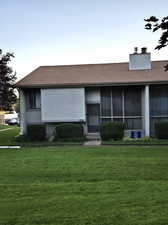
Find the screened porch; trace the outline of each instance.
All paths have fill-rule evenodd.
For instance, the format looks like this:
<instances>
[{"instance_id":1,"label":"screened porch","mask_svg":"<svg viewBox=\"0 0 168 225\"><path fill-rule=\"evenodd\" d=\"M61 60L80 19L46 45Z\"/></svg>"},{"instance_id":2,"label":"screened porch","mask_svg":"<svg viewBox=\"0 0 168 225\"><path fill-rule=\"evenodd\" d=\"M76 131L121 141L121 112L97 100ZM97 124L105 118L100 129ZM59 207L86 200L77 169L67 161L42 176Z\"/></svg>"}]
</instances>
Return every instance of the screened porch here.
<instances>
[{"instance_id":1,"label":"screened porch","mask_svg":"<svg viewBox=\"0 0 168 225\"><path fill-rule=\"evenodd\" d=\"M104 87L100 89L101 98L100 111L100 122L117 121L119 121L125 123L125 129L128 130L139 130L143 129L143 125L142 100L142 87L138 86L129 86L127 87Z\"/></svg>"}]
</instances>

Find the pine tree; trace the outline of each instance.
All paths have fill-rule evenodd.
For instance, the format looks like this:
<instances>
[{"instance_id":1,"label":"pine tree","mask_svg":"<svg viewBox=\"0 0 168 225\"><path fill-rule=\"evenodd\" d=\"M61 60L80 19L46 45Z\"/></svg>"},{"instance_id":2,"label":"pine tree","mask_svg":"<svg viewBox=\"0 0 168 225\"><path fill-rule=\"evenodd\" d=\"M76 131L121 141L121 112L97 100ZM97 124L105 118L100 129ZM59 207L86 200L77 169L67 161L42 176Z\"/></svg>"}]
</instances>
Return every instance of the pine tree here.
<instances>
[{"instance_id":1,"label":"pine tree","mask_svg":"<svg viewBox=\"0 0 168 225\"><path fill-rule=\"evenodd\" d=\"M0 110L4 110L5 111L10 110L12 109L12 105L16 103L16 99L17 99L14 89L14 84L16 80L16 73L13 73L13 71L11 67L9 67L9 64L11 60L14 56L13 53L6 52L8 53L4 54L0 48Z\"/></svg>"}]
</instances>

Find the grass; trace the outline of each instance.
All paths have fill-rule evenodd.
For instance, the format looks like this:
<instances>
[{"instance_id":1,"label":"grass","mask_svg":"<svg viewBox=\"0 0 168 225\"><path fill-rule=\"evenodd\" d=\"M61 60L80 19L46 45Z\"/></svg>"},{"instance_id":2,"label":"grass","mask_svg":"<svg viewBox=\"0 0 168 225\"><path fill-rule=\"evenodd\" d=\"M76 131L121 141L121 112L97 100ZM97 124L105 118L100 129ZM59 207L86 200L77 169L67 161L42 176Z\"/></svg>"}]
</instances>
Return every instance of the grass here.
<instances>
[{"instance_id":1,"label":"grass","mask_svg":"<svg viewBox=\"0 0 168 225\"><path fill-rule=\"evenodd\" d=\"M0 123L0 130L6 129L9 128L13 128L13 126L5 125L1 125Z\"/></svg>"},{"instance_id":2,"label":"grass","mask_svg":"<svg viewBox=\"0 0 168 225\"><path fill-rule=\"evenodd\" d=\"M160 147L109 146L93 147L69 147L27 148L23 148L19 150L12 149L0 149L0 225L33 225L37 224L44 225L108 225L168 225L168 203L167 199L168 193L168 147L164 146Z\"/></svg>"},{"instance_id":3,"label":"grass","mask_svg":"<svg viewBox=\"0 0 168 225\"><path fill-rule=\"evenodd\" d=\"M5 125L6 128L12 128L12 129L4 131L1 131L0 134L0 145L14 145L19 144L15 142L15 138L13 138L19 134L19 127L15 126L7 126Z\"/></svg>"},{"instance_id":4,"label":"grass","mask_svg":"<svg viewBox=\"0 0 168 225\"><path fill-rule=\"evenodd\" d=\"M118 140L116 141L112 140L102 141L102 144L105 145L168 145L168 139L158 139L152 138L148 140L139 139L125 140Z\"/></svg>"},{"instance_id":5,"label":"grass","mask_svg":"<svg viewBox=\"0 0 168 225\"><path fill-rule=\"evenodd\" d=\"M4 129L8 126L5 125L0 125L0 130Z\"/></svg>"}]
</instances>

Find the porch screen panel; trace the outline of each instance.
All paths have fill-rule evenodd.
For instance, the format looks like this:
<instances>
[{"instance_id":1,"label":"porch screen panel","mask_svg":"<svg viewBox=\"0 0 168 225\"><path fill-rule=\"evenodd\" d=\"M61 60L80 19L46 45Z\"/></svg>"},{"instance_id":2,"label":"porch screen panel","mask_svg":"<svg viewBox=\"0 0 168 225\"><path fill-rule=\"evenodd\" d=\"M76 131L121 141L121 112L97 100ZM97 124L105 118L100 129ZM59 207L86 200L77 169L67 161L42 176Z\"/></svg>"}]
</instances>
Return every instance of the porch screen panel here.
<instances>
[{"instance_id":1,"label":"porch screen panel","mask_svg":"<svg viewBox=\"0 0 168 225\"><path fill-rule=\"evenodd\" d=\"M112 94L113 110L113 116L122 116L123 114L122 99L123 98L122 95L123 93L121 88L113 88L112 90Z\"/></svg>"},{"instance_id":2,"label":"porch screen panel","mask_svg":"<svg viewBox=\"0 0 168 225\"><path fill-rule=\"evenodd\" d=\"M124 102L125 116L141 116L141 89L137 87L138 88L132 87L128 89L125 89L124 92Z\"/></svg>"},{"instance_id":3,"label":"porch screen panel","mask_svg":"<svg viewBox=\"0 0 168 225\"><path fill-rule=\"evenodd\" d=\"M141 104L142 106L141 100L141 96L142 88L138 86L137 87L129 86L127 87L109 87L111 88L106 87L102 89L101 94L101 121L105 122L112 121L117 121L124 122L126 127L125 128L130 130L135 129L142 129L142 121Z\"/></svg>"},{"instance_id":4,"label":"porch screen panel","mask_svg":"<svg viewBox=\"0 0 168 225\"><path fill-rule=\"evenodd\" d=\"M109 88L102 88L101 91L101 116L104 117L111 117L111 89Z\"/></svg>"},{"instance_id":5,"label":"porch screen panel","mask_svg":"<svg viewBox=\"0 0 168 225\"><path fill-rule=\"evenodd\" d=\"M125 121L125 129L132 130L138 129L142 129L142 119L140 118L126 118Z\"/></svg>"},{"instance_id":6,"label":"porch screen panel","mask_svg":"<svg viewBox=\"0 0 168 225\"><path fill-rule=\"evenodd\" d=\"M150 131L152 136L155 136L155 123L158 122L162 122L167 121L168 123L168 85L159 85L155 86L151 86L150 89Z\"/></svg>"},{"instance_id":7,"label":"porch screen panel","mask_svg":"<svg viewBox=\"0 0 168 225\"><path fill-rule=\"evenodd\" d=\"M155 87L151 87L150 92L150 115L153 116L168 116L168 86L153 86Z\"/></svg>"}]
</instances>

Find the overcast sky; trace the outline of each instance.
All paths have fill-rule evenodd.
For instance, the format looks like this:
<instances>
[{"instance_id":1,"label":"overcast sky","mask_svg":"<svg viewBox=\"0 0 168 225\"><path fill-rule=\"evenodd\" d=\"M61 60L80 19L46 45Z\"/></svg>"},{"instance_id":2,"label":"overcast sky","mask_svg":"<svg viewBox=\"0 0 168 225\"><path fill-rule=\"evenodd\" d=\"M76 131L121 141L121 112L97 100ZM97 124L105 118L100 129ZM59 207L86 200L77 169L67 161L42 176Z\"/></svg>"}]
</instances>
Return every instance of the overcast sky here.
<instances>
[{"instance_id":1,"label":"overcast sky","mask_svg":"<svg viewBox=\"0 0 168 225\"><path fill-rule=\"evenodd\" d=\"M158 1L152 0L116 0L46 0L0 0L0 47L4 52L9 51L14 52L15 56L12 65L14 70L16 70L18 78L21 78L40 65L80 64L93 63L119 62L128 61L128 55L133 52L134 47L148 47L148 51L152 52L152 60L168 60L168 49L164 49L160 51L154 51L154 47L156 46L159 34L148 31L144 29L144 18L154 15L160 18L168 15L168 0L162 0Z\"/></svg>"}]
</instances>

